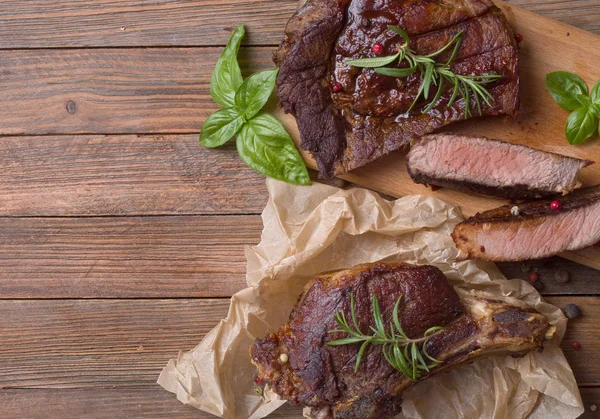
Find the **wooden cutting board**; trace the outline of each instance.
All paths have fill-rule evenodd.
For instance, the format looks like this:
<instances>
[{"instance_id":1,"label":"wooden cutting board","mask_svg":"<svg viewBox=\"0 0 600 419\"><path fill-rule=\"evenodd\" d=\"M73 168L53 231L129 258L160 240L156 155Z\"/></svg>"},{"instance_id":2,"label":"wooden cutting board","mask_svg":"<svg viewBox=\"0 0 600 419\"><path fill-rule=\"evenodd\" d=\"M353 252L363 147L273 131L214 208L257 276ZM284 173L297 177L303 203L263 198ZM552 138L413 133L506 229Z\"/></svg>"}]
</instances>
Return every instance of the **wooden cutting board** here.
<instances>
[{"instance_id":1,"label":"wooden cutting board","mask_svg":"<svg viewBox=\"0 0 600 419\"><path fill-rule=\"evenodd\" d=\"M516 32L523 35L523 40L520 44L521 108L518 117L472 119L452 126L445 130L476 135L483 135L565 155L594 160L597 164L583 170L582 180L586 186L600 184L600 139L597 134L584 145L571 146L565 138L564 129L569 112L562 109L552 99L545 86L545 75L551 71L563 70L578 74L587 82L590 89L600 78L600 37L582 30L538 15L504 3L498 2ZM396 197L412 194L431 195L459 205L466 217L505 204L505 201L475 196L445 189L434 192L429 188L413 183L407 173L403 154L396 152L341 177L356 184ZM591 248L581 251L564 253L564 257L600 270L600 248ZM299 136L295 118L278 111L280 117L298 145ZM309 167L316 168L315 162L305 152L304 156Z\"/></svg>"}]
</instances>

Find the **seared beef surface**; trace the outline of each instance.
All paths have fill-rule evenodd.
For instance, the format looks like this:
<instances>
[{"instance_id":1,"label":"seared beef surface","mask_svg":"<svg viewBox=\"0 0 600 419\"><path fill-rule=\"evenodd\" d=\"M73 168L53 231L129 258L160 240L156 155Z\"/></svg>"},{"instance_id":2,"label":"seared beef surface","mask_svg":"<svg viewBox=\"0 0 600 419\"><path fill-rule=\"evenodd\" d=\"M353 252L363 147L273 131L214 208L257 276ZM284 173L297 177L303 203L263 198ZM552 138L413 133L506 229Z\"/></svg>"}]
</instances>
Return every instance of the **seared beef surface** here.
<instances>
[{"instance_id":1,"label":"seared beef surface","mask_svg":"<svg viewBox=\"0 0 600 419\"><path fill-rule=\"evenodd\" d=\"M359 265L351 269L317 277L307 287L290 316L289 323L262 339L257 339L251 349L251 359L258 369L258 378L269 383L274 390L285 399L312 407L327 418L382 418L392 417L400 412L401 394L413 382L391 367L382 355L381 346L368 346L357 373L353 369L360 344L340 346L327 346L326 342L346 337L345 333L327 333L337 327L333 315L342 310L350 320L350 295L354 295L359 327L364 331L374 325L371 312L372 295L377 294L384 322L388 325L392 318L392 310L398 298L402 296L399 313L400 323L409 337L418 338L431 326L444 326L444 330L432 336L426 346L427 352L441 362L429 375L491 353L505 352L522 353L541 347L548 325L546 318L516 300L499 301L488 294L454 290L440 270L431 266L416 266L401 264L376 263Z\"/></svg>"},{"instance_id":2,"label":"seared beef surface","mask_svg":"<svg viewBox=\"0 0 600 419\"><path fill-rule=\"evenodd\" d=\"M303 148L310 151L317 161L321 175L327 177L348 171L365 164L393 150L406 148L411 138L422 136L448 124L465 119L465 101L461 98L447 107L453 89L447 82L443 94L435 106L428 113L421 113L427 102L422 101L407 115L408 109L415 98L422 80L417 72L406 78L389 77L375 73L373 69L352 68L344 62L352 58L373 57L372 47L376 42L384 46L384 55L395 54L402 37L386 29L388 24L403 27L411 37L411 48L422 54L434 52L449 42L461 30L465 32L462 46L454 62L453 71L463 75L501 74L503 78L486 86L494 98L492 106L482 105L482 115L515 114L519 103L518 53L513 33L500 10L487 0L310 0L289 21L283 41L275 56L275 62L280 68L277 84L279 96L285 112L294 114L298 123ZM472 97L470 101L472 115L479 115ZM343 88L337 93L332 93L332 87L339 82ZM448 59L448 54L435 58L441 62Z\"/></svg>"},{"instance_id":3,"label":"seared beef surface","mask_svg":"<svg viewBox=\"0 0 600 419\"><path fill-rule=\"evenodd\" d=\"M521 199L535 199L557 194L567 194L580 186L578 176L581 169L593 162L546 152L519 145L481 137L468 137L450 134L433 134L414 140L411 144L411 150L407 156L407 168L412 179L417 183L433 185L474 193L502 198Z\"/></svg>"},{"instance_id":4,"label":"seared beef surface","mask_svg":"<svg viewBox=\"0 0 600 419\"><path fill-rule=\"evenodd\" d=\"M598 186L579 189L566 196L550 198L516 205L519 209L519 215L514 215L510 212L515 205L509 205L478 214L457 225L452 236L464 259L483 259L495 261L517 261L549 257L566 250L578 250L600 242L600 185ZM550 205L554 201L559 201L562 207L560 210L553 210Z\"/></svg>"}]
</instances>

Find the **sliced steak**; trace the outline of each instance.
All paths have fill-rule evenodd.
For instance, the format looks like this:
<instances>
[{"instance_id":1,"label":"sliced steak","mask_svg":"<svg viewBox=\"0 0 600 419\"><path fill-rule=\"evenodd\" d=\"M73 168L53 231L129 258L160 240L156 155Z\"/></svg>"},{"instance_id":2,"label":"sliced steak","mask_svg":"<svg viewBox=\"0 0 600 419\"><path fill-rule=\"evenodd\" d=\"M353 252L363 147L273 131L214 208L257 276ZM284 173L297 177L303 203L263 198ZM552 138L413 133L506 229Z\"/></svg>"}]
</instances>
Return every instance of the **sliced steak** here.
<instances>
[{"instance_id":1,"label":"sliced steak","mask_svg":"<svg viewBox=\"0 0 600 419\"><path fill-rule=\"evenodd\" d=\"M449 42L461 29L464 35L460 50L452 65L452 72L465 75L501 74L501 80L485 85L493 96L491 106L482 103L482 116L513 114L517 111L519 102L518 52L512 31L501 11L489 0L309 0L288 22L284 38L274 60L280 69L277 81L278 93L285 111L295 116L299 127L302 148L310 151L317 161L321 175L327 177L357 168L393 150L407 149L411 138L424 135L451 123L465 119L467 112L465 100L461 97L448 107L453 88L447 83L441 97L430 111L422 113L428 102L422 100L407 114L423 80L418 72L406 78L389 77L375 73L373 69L364 69L348 66L345 61L354 58L373 57L372 47L376 42L382 45L386 55L394 54L401 37L387 29L387 25L396 25L405 29L411 37L411 48L421 55L434 52ZM471 115L480 114L472 96L469 102ZM340 92L332 93L333 86L339 83ZM447 54L435 58L440 61L448 60Z\"/></svg>"},{"instance_id":2,"label":"sliced steak","mask_svg":"<svg viewBox=\"0 0 600 419\"><path fill-rule=\"evenodd\" d=\"M517 199L528 199L541 198L559 193L564 195L581 186L578 177L580 170L594 162L559 155L484 137L468 137L450 134L432 134L413 141L407 157L407 165L410 176L416 183L433 185L495 197Z\"/></svg>"},{"instance_id":3,"label":"sliced steak","mask_svg":"<svg viewBox=\"0 0 600 419\"><path fill-rule=\"evenodd\" d=\"M482 357L507 353L518 354L541 348L549 328L547 319L518 300L510 298L499 299L488 294L475 291L455 290L441 271L434 266L416 266L394 263L361 264L351 269L316 277L307 287L290 316L290 320L276 332L255 341L251 349L251 359L258 369L258 378L270 384L274 391L291 402L304 404L318 410L322 418L368 419L373 418L393 418L400 412L402 391L415 383L395 369L385 360L381 345L368 345L358 369L354 372L356 359L361 343L331 347L327 342L347 337L346 333L329 333L338 328L333 316L342 311L347 319L351 319L350 296L354 297L358 327L364 332L374 325L372 314L372 296L377 295L385 325L391 324L394 304L402 296L398 312L399 322L409 338L420 338L429 327L444 326L443 330L431 336L425 344L427 353L441 362L427 373L423 372L421 379Z\"/></svg>"},{"instance_id":4,"label":"sliced steak","mask_svg":"<svg viewBox=\"0 0 600 419\"><path fill-rule=\"evenodd\" d=\"M452 236L459 250L461 259L484 259L494 261L517 261L549 257L566 250L578 250L600 242L600 186L579 189L564 197L550 198L518 205L520 215L514 215L510 212L514 206L509 205L478 214L457 225ZM551 203L557 199L563 207L559 210L551 210Z\"/></svg>"}]
</instances>

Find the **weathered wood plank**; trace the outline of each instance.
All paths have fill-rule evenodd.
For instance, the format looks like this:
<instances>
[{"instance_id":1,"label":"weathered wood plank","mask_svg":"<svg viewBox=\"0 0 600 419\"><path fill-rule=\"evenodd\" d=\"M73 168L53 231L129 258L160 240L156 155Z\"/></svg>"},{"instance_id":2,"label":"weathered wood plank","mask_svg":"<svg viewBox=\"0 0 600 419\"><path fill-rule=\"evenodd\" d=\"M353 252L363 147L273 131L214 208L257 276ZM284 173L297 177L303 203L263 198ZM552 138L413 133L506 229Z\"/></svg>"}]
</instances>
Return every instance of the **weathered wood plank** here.
<instances>
[{"instance_id":1,"label":"weathered wood plank","mask_svg":"<svg viewBox=\"0 0 600 419\"><path fill-rule=\"evenodd\" d=\"M173 419L209 419L213 416L178 402L174 396L156 386L152 388L122 389L107 389L103 388L85 389L20 389L0 390L0 416L10 418L25 417L29 419L79 418L94 419L103 419L109 417L127 418L162 419L167 417ZM600 407L600 387L586 387L580 389L586 411L579 419L590 419L598 417L596 413L590 411L590 406L594 404ZM290 418L298 419L302 418L301 408L286 404L271 414L269 418Z\"/></svg>"},{"instance_id":2,"label":"weathered wood plank","mask_svg":"<svg viewBox=\"0 0 600 419\"><path fill-rule=\"evenodd\" d=\"M517 6L544 16L553 19L599 34L600 32L600 8L597 0L505 0L505 3Z\"/></svg>"},{"instance_id":3,"label":"weathered wood plank","mask_svg":"<svg viewBox=\"0 0 600 419\"><path fill-rule=\"evenodd\" d=\"M235 216L130 217L87 218L0 218L0 298L79 298L184 297L228 297L245 286L245 267L244 246L258 243L263 225L259 215Z\"/></svg>"},{"instance_id":4,"label":"weathered wood plank","mask_svg":"<svg viewBox=\"0 0 600 419\"><path fill-rule=\"evenodd\" d=\"M210 78L221 48L158 48L138 49L126 48L122 49L31 50L6 51L0 54L0 73L2 77L2 93L0 97L0 113L2 120L0 135L21 134L128 133L197 133L205 118L218 108L209 95ZM271 59L273 47L254 47L241 49L239 59L244 72L274 67Z\"/></svg>"},{"instance_id":5,"label":"weathered wood plank","mask_svg":"<svg viewBox=\"0 0 600 419\"><path fill-rule=\"evenodd\" d=\"M179 214L211 214L260 213L267 199L264 178L248 168L238 156L234 145L212 150L204 148L198 143L198 135L160 136L123 136L0 137L0 184L3 188L0 203L0 216L71 216Z\"/></svg>"},{"instance_id":6,"label":"weathered wood plank","mask_svg":"<svg viewBox=\"0 0 600 419\"><path fill-rule=\"evenodd\" d=\"M176 300L64 300L28 301L8 300L0 301L0 389L21 388L131 388L154 386L158 374L168 359L177 355L178 351L193 348L207 331L225 316L229 303L226 299L180 299ZM600 386L600 353L596 350L600 326L596 320L600 314L600 297L551 297L549 301L562 307L566 302L576 302L582 308L583 316L571 323L563 346L580 384L586 386ZM583 345L580 351L574 351L569 347L574 339Z\"/></svg>"},{"instance_id":7,"label":"weathered wood plank","mask_svg":"<svg viewBox=\"0 0 600 419\"><path fill-rule=\"evenodd\" d=\"M135 418L146 419L210 419L216 417L191 407L183 405L174 396L157 385L153 387L118 389L96 388L86 389L20 389L0 390L0 418L54 419L79 418L92 419L104 419L108 418L131 419ZM286 404L269 416L269 418L302 419L302 408Z\"/></svg>"},{"instance_id":8,"label":"weathered wood plank","mask_svg":"<svg viewBox=\"0 0 600 419\"><path fill-rule=\"evenodd\" d=\"M0 12L0 48L44 48L126 46L204 46L225 45L233 28L240 24L245 24L248 33L244 44L277 45L282 37L285 25L298 5L298 0L206 0L174 1L170 0L132 1L98 0L91 1L53 0L4 0Z\"/></svg>"},{"instance_id":9,"label":"weathered wood plank","mask_svg":"<svg viewBox=\"0 0 600 419\"><path fill-rule=\"evenodd\" d=\"M598 349L600 345L600 324L597 319L600 318L600 297L579 297L571 296L569 297L546 297L547 301L563 309L568 304L573 303L578 305L582 311L582 316L569 322L567 332L561 345L570 364L574 372L578 383L583 386L597 386L600 382L600 368L595 367L600 364L600 352ZM572 343L576 341L581 344L581 350L573 350Z\"/></svg>"},{"instance_id":10,"label":"weathered wood plank","mask_svg":"<svg viewBox=\"0 0 600 419\"><path fill-rule=\"evenodd\" d=\"M258 244L262 228L262 220L258 214L251 215L213 216L51 218L0 218L0 299L87 298L228 297L245 286L245 267L244 246ZM538 269L545 294L600 294L600 273L592 269L556 258L540 262L531 262L533 269ZM528 274L521 272L521 264L502 264L501 268L508 277L526 279ZM568 269L573 280L568 284L558 284L554 277L554 270Z\"/></svg>"},{"instance_id":11,"label":"weathered wood plank","mask_svg":"<svg viewBox=\"0 0 600 419\"><path fill-rule=\"evenodd\" d=\"M592 268L558 257L521 263L498 263L497 265L506 277L510 279L516 278L527 280L532 272L537 272L541 286L540 291L546 295L560 295L575 294L600 295L600 272ZM567 272L570 279L569 283L561 283L556 277L557 271L562 271Z\"/></svg>"},{"instance_id":12,"label":"weathered wood plank","mask_svg":"<svg viewBox=\"0 0 600 419\"><path fill-rule=\"evenodd\" d=\"M233 27L241 23L246 25L248 33L245 44L276 45L280 42L285 24L296 8L298 0L210 0L174 1L168 0L130 1L99 0L82 2L43 0L4 0L0 12L0 48L42 48L128 46L208 46L225 44ZM600 33L600 11L595 0L535 0L510 0L509 3L582 28Z\"/></svg>"}]
</instances>

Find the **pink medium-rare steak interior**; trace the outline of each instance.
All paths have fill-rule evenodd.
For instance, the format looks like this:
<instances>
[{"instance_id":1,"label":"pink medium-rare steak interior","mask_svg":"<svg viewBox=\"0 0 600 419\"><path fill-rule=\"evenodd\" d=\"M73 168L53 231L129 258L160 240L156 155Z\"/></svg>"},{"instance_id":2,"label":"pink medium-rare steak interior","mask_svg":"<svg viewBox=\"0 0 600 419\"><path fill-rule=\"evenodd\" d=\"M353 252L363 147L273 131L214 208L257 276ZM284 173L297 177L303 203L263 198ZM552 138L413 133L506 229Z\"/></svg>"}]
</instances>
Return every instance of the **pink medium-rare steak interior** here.
<instances>
[{"instance_id":1,"label":"pink medium-rare steak interior","mask_svg":"<svg viewBox=\"0 0 600 419\"><path fill-rule=\"evenodd\" d=\"M528 147L482 137L468 137L450 134L433 134L413 141L407 160L407 166L412 179L418 183L430 184L489 195L517 199L525 199L538 198L554 194L566 194L580 186L578 179L580 170L593 162L537 150Z\"/></svg>"},{"instance_id":2,"label":"pink medium-rare steak interior","mask_svg":"<svg viewBox=\"0 0 600 419\"><path fill-rule=\"evenodd\" d=\"M549 257L567 250L578 250L600 242L600 186L580 189L565 197L556 198L561 204L562 208L558 210L551 209L552 198L519 205L520 215L510 214L513 206L509 205L477 215L456 226L452 236L460 252L460 259L484 259L494 261L516 261Z\"/></svg>"}]
</instances>

